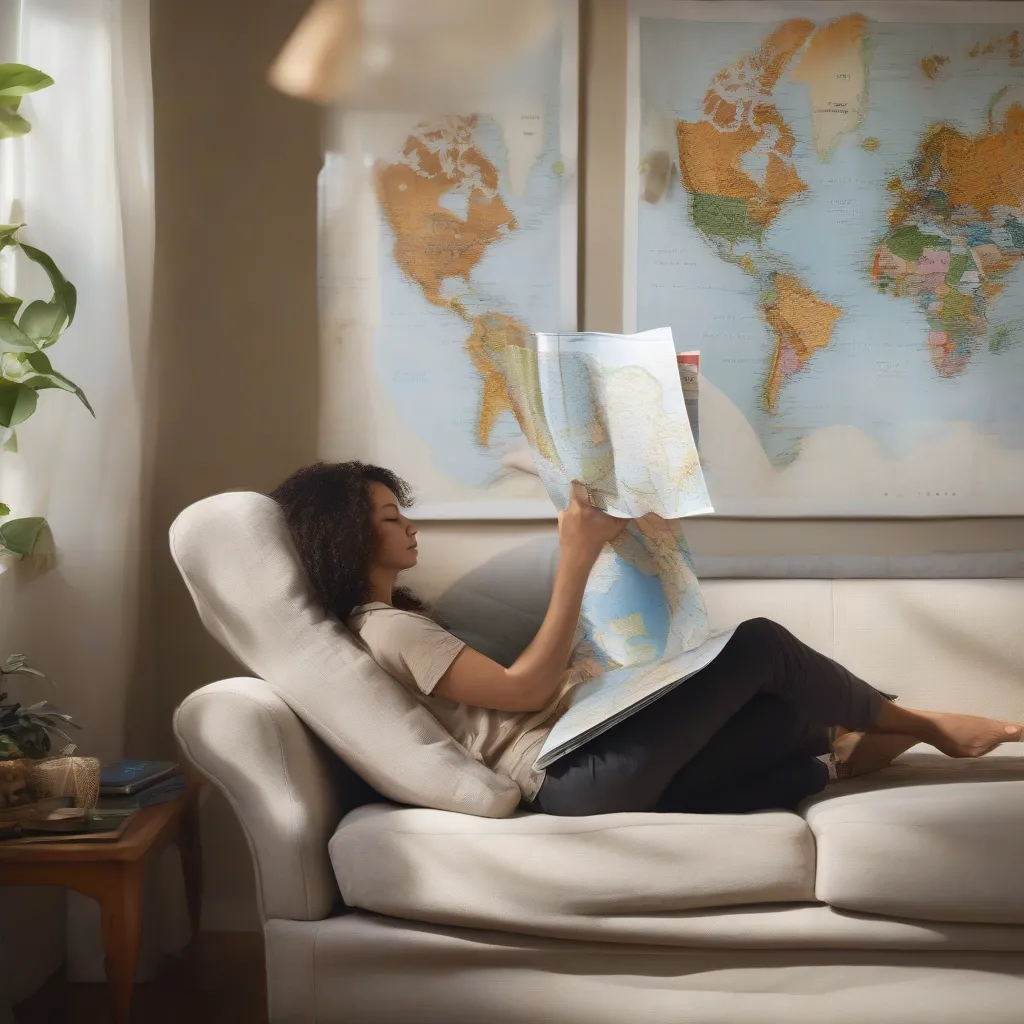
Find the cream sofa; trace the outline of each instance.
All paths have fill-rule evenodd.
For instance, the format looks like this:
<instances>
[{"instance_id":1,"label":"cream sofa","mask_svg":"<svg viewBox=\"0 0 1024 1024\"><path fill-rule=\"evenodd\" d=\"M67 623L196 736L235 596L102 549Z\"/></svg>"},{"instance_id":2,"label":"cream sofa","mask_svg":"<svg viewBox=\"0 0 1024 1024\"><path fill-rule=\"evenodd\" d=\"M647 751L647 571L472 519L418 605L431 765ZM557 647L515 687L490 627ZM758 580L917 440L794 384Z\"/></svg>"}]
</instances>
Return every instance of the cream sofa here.
<instances>
[{"instance_id":1,"label":"cream sofa","mask_svg":"<svg viewBox=\"0 0 1024 1024\"><path fill-rule=\"evenodd\" d=\"M561 1024L862 1023L1017 1024L1024 1019L1024 744L1012 744L983 759L955 763L922 746L876 777L832 784L797 813L770 811L746 816L632 815L561 819L524 812L501 820L382 802L304 726L270 681L238 677L203 686L182 702L174 726L184 755L227 796L250 841L265 937L270 1012L273 1023L464 1024L545 1021ZM705 595L715 624L767 615L908 703L1024 719L1024 580L742 581L706 582ZM551 546L533 544L469 577L441 602L453 627L472 638L499 612L522 638L542 612L553 560Z\"/></svg>"}]
</instances>

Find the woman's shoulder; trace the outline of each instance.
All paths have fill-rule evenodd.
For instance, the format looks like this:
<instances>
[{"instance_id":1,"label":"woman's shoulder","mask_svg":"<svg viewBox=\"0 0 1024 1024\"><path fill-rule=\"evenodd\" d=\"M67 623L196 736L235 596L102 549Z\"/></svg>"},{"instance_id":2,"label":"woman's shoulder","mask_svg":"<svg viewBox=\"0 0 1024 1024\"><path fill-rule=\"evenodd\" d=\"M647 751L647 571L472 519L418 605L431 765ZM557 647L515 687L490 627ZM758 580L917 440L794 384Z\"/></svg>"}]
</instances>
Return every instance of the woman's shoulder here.
<instances>
[{"instance_id":1,"label":"woman's shoulder","mask_svg":"<svg viewBox=\"0 0 1024 1024\"><path fill-rule=\"evenodd\" d=\"M400 609L382 603L358 607L347 621L348 627L378 663L394 676L404 681L412 680L425 692L429 692L441 673L433 670L443 662L442 673L463 647L464 643L428 616L416 611Z\"/></svg>"},{"instance_id":2,"label":"woman's shoulder","mask_svg":"<svg viewBox=\"0 0 1024 1024\"><path fill-rule=\"evenodd\" d=\"M354 631L360 633L397 630L409 631L419 629L444 629L437 622L424 612L397 608L383 602L372 602L356 607L346 621L346 625Z\"/></svg>"}]
</instances>

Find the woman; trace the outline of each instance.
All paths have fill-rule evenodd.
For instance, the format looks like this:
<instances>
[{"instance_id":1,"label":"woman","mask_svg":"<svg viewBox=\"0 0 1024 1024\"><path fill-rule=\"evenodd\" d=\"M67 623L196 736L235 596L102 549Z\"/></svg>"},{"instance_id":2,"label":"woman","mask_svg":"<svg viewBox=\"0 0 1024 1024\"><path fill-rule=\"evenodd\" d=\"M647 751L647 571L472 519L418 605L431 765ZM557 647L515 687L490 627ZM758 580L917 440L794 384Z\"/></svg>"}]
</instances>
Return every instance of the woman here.
<instances>
[{"instance_id":1,"label":"woman","mask_svg":"<svg viewBox=\"0 0 1024 1024\"><path fill-rule=\"evenodd\" d=\"M550 604L537 635L510 667L505 668L473 649L428 617L414 595L396 585L397 574L417 564L417 529L402 511L411 503L408 485L388 470L356 462L312 465L293 474L271 495L282 507L301 562L321 603L356 633L377 662L396 680L407 687L475 758L517 781L526 802L539 811L560 815L586 815L626 811L741 813L773 807L791 807L824 787L831 774L858 774L880 768L917 741L928 742L951 757L974 757L1021 737L1021 726L986 718L914 710L898 706L838 664L803 644L782 626L763 618L742 622L716 660L681 685L539 773L532 766L548 731L565 706L568 664L588 576L601 549L624 529L625 523L590 506L577 492L559 520L560 553Z\"/></svg>"}]
</instances>

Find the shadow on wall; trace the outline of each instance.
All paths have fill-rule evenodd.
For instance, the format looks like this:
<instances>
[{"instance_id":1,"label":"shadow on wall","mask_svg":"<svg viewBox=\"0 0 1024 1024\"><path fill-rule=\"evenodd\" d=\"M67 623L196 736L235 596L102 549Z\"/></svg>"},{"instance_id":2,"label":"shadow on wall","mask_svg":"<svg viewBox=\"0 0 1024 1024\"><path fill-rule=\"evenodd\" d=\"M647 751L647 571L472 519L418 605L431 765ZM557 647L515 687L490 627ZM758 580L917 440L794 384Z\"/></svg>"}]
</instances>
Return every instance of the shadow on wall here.
<instances>
[{"instance_id":1,"label":"shadow on wall","mask_svg":"<svg viewBox=\"0 0 1024 1024\"><path fill-rule=\"evenodd\" d=\"M467 643L501 664L509 666L531 641L540 627L549 603L558 555L558 537L552 533L495 556L469 572L442 594L436 603L436 613L449 629Z\"/></svg>"},{"instance_id":2,"label":"shadow on wall","mask_svg":"<svg viewBox=\"0 0 1024 1024\"><path fill-rule=\"evenodd\" d=\"M315 459L318 421L317 238L317 177L321 160L319 109L275 93L266 82L267 67L308 6L308 0L284 0L255 6L245 0L176 0L152 5L151 28L155 131L156 241L151 372L148 391L147 471L138 655L128 710L127 753L147 757L175 756L170 715L185 694L210 681L238 674L238 667L205 632L168 553L167 529L178 512L200 497L238 487L268 490L296 467ZM204 810L208 921L218 927L251 927L255 923L251 879L238 865L250 859L232 814L218 796Z\"/></svg>"}]
</instances>

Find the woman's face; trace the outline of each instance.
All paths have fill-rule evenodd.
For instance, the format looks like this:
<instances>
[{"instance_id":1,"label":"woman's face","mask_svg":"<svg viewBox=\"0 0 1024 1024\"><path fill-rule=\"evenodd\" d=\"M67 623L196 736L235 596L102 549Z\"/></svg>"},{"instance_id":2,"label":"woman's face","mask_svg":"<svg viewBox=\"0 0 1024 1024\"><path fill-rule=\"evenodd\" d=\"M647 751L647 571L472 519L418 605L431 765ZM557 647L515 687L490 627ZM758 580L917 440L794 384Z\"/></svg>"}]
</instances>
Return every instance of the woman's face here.
<instances>
[{"instance_id":1,"label":"woman's face","mask_svg":"<svg viewBox=\"0 0 1024 1024\"><path fill-rule=\"evenodd\" d=\"M387 486L373 481L370 485L373 526L377 542L373 561L379 566L398 571L412 568L417 562L416 526L403 515L393 492Z\"/></svg>"}]
</instances>

